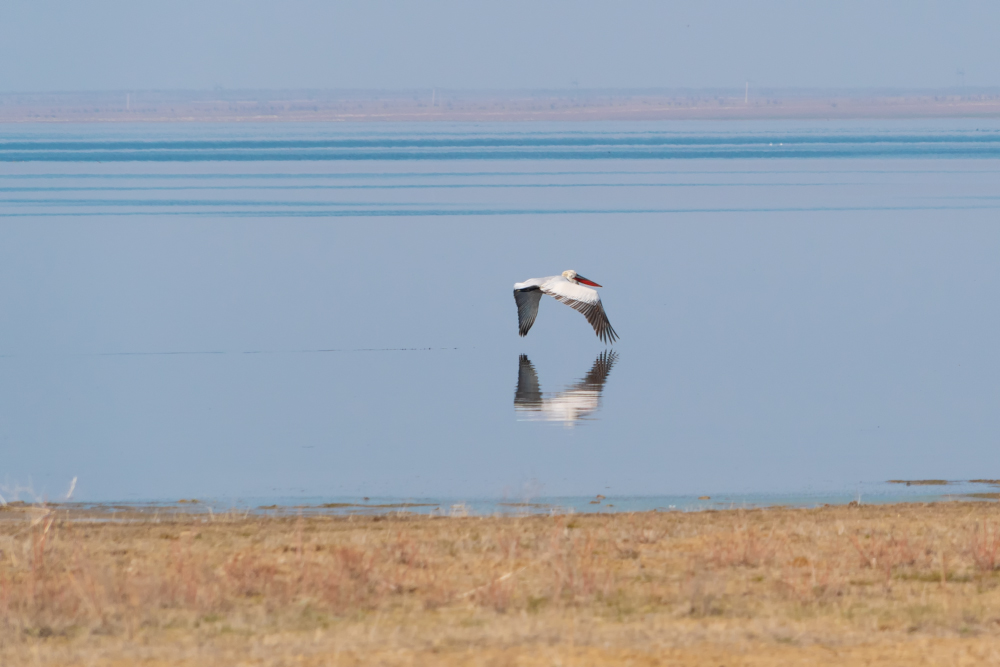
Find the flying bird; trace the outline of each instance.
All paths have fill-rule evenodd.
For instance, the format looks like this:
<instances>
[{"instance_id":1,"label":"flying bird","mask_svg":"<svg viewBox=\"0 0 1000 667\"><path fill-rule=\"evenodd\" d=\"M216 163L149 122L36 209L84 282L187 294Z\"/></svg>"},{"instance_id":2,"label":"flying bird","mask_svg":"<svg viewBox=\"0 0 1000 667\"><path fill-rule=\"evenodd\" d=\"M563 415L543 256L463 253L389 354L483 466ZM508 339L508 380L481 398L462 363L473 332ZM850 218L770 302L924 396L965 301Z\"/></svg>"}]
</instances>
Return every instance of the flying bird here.
<instances>
[{"instance_id":1,"label":"flying bird","mask_svg":"<svg viewBox=\"0 0 1000 667\"><path fill-rule=\"evenodd\" d=\"M602 286L581 276L572 270L566 270L559 276L531 279L514 285L514 296L518 308L519 328L519 336L526 336L536 318L541 295L546 294L582 313L594 329L598 337L605 343L613 343L618 337L607 317L597 291L585 286L600 287Z\"/></svg>"}]
</instances>

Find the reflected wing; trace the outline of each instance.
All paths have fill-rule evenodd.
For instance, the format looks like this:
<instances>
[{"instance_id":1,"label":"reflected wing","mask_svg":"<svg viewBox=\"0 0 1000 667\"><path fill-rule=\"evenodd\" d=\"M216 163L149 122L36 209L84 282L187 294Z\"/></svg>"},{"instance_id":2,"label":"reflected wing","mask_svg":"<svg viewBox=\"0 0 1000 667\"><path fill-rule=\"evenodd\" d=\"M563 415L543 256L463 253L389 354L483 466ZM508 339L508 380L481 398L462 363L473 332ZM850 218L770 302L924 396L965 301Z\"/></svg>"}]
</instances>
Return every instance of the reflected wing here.
<instances>
[{"instance_id":1,"label":"reflected wing","mask_svg":"<svg viewBox=\"0 0 1000 667\"><path fill-rule=\"evenodd\" d=\"M596 290L572 282L561 277L547 282L541 288L543 292L552 296L561 302L582 313L594 329L598 337L605 343L613 343L618 337L611 325L604 310L599 296Z\"/></svg>"},{"instance_id":2,"label":"reflected wing","mask_svg":"<svg viewBox=\"0 0 1000 667\"><path fill-rule=\"evenodd\" d=\"M515 406L530 408L536 408L541 405L542 399L537 374L527 355L521 354L519 359L518 382L514 400Z\"/></svg>"},{"instance_id":3,"label":"reflected wing","mask_svg":"<svg viewBox=\"0 0 1000 667\"><path fill-rule=\"evenodd\" d=\"M579 382L572 388L577 389L586 389L599 392L602 391L603 387L612 368L618 357L617 353L605 351L598 356L593 365L589 373Z\"/></svg>"},{"instance_id":4,"label":"reflected wing","mask_svg":"<svg viewBox=\"0 0 1000 667\"><path fill-rule=\"evenodd\" d=\"M519 330L519 336L526 336L533 324L537 315L539 303L542 292L538 286L532 286L514 290L514 297L518 308Z\"/></svg>"},{"instance_id":5,"label":"reflected wing","mask_svg":"<svg viewBox=\"0 0 1000 667\"><path fill-rule=\"evenodd\" d=\"M515 409L521 420L561 422L568 427L572 427L578 421L590 418L600 407L601 395L605 383L612 367L618 358L616 353L606 351L597 357L589 373L577 383L560 392L543 396L539 388L537 373L527 356L522 354L519 358L518 384L514 402Z\"/></svg>"}]
</instances>

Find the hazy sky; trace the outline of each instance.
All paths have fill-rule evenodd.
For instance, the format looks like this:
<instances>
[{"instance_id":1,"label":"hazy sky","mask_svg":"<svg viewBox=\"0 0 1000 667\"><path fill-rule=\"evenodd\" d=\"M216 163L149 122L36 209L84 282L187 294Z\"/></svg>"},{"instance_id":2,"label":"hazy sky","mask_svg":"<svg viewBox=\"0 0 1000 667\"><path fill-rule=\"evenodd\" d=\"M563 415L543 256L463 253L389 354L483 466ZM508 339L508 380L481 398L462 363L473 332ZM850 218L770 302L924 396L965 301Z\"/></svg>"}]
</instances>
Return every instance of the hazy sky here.
<instances>
[{"instance_id":1,"label":"hazy sky","mask_svg":"<svg viewBox=\"0 0 1000 667\"><path fill-rule=\"evenodd\" d=\"M760 2L634 2L506 0L502 2L255 1L173 0L166 2L5 0L0 6L0 91L118 90L236 88L457 88L742 87L745 81L761 87L935 87L1000 85L999 3L926 0L809 2L767 0Z\"/></svg>"}]
</instances>

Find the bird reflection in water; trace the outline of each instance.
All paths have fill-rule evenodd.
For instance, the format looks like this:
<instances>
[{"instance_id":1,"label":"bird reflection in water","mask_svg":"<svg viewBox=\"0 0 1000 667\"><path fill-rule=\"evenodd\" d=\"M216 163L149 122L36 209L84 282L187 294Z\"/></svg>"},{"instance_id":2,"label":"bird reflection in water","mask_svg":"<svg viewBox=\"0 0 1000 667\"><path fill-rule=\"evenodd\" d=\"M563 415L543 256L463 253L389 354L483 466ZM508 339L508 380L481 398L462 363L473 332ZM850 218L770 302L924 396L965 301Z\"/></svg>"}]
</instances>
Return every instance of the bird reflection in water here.
<instances>
[{"instance_id":1,"label":"bird reflection in water","mask_svg":"<svg viewBox=\"0 0 1000 667\"><path fill-rule=\"evenodd\" d=\"M527 355L520 355L517 387L514 400L514 407L520 421L553 421L562 422L570 428L579 420L590 418L599 408L602 390L612 367L618 358L617 353L605 351L598 356L588 374L578 382L560 392L543 394L539 387L538 377L534 367Z\"/></svg>"}]
</instances>

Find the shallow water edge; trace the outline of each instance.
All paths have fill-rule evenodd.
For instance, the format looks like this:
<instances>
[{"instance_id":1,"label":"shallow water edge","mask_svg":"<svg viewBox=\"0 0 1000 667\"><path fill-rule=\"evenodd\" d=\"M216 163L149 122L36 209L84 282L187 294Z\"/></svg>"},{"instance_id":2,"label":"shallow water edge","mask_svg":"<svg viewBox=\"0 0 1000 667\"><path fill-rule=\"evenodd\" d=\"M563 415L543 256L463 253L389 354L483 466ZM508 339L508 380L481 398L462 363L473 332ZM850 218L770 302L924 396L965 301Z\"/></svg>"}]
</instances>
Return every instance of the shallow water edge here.
<instances>
[{"instance_id":1,"label":"shallow water edge","mask_svg":"<svg viewBox=\"0 0 1000 667\"><path fill-rule=\"evenodd\" d=\"M781 508L805 509L822 507L970 501L987 502L1000 501L1000 480L949 481L945 480L895 480L888 482L859 484L856 490L788 493L725 493L701 495L625 496L609 495L521 498L401 497L310 496L298 497L196 498L91 502L11 500L0 506L0 511L26 511L65 510L94 517L119 514L204 514L210 516L231 513L247 515L369 516L414 515L449 517L552 515L585 513L686 512Z\"/></svg>"}]
</instances>

